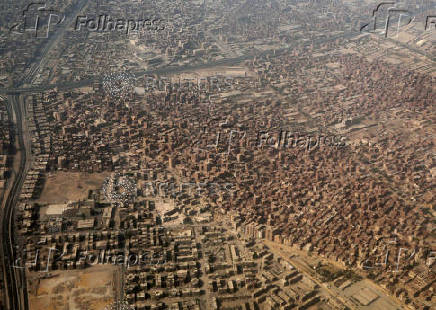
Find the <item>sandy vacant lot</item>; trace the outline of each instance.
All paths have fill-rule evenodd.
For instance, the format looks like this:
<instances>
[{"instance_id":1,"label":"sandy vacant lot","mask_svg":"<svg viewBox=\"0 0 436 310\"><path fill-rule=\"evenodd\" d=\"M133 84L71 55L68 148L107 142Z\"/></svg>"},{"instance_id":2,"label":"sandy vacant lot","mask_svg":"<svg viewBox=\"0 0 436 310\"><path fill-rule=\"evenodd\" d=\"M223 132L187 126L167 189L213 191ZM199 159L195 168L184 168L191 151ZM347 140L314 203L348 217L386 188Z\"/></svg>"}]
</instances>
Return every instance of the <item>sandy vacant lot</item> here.
<instances>
[{"instance_id":1,"label":"sandy vacant lot","mask_svg":"<svg viewBox=\"0 0 436 310\"><path fill-rule=\"evenodd\" d=\"M91 174L87 173L71 172L57 172L49 174L40 197L36 202L45 203L64 203L73 200L86 199L88 194L88 190L101 188L104 179L110 175L110 173L95 173Z\"/></svg>"},{"instance_id":2,"label":"sandy vacant lot","mask_svg":"<svg viewBox=\"0 0 436 310\"><path fill-rule=\"evenodd\" d=\"M238 77L243 77L245 74L252 77L256 76L255 72L251 71L247 68L243 66L218 66L210 68L196 70L194 71L189 71L174 75L170 75L170 78L177 80L180 76L181 81L185 78L200 78L211 77L217 75L221 75L231 77L233 78Z\"/></svg>"},{"instance_id":3,"label":"sandy vacant lot","mask_svg":"<svg viewBox=\"0 0 436 310\"><path fill-rule=\"evenodd\" d=\"M104 266L95 266L82 270L58 271L52 272L53 278L47 279L37 279L44 273L38 272L33 272L29 274L28 279L29 300L30 310L81 310L85 309L94 310L102 310L114 300L114 283L118 283L116 276L117 270L117 266L106 265Z\"/></svg>"}]
</instances>

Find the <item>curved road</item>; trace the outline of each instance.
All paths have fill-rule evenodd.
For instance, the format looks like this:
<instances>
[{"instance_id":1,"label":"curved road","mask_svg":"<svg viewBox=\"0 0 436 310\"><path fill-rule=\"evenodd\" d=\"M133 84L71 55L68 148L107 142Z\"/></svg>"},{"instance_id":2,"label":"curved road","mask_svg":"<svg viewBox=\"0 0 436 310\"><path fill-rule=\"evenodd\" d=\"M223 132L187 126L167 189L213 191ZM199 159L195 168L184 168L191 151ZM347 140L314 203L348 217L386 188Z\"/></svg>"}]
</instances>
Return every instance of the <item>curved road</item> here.
<instances>
[{"instance_id":1,"label":"curved road","mask_svg":"<svg viewBox=\"0 0 436 310\"><path fill-rule=\"evenodd\" d=\"M17 88L0 89L0 93L5 93L9 94L9 103L8 111L15 113L17 133L16 131L17 140L20 152L20 164L9 194L6 200L5 206L1 211L0 218L2 226L2 234L0 250L6 287L6 301L9 309L18 310L28 310L26 282L24 269L14 267L15 256L14 241L14 228L13 224L14 214L14 209L17 204L23 183L28 170L30 166L30 142L27 132L25 120L25 111L24 106L20 100L19 94L40 92L55 88L62 89L72 89L89 85L102 80L97 77L95 79L76 82L72 82L48 85L31 86L27 88L21 87L24 83L30 82L31 83L40 66L44 61L51 47L61 35L57 35L55 40L50 40L44 49L42 57L35 60L34 64L30 67L28 72L19 84ZM255 56L267 55L273 53L273 49L267 51L252 53L237 57L224 59L206 64L159 68L154 70L134 72L136 78L146 74L157 74L174 73L220 65L226 65L237 64L244 60L251 59ZM314 40L313 43L322 43L341 38L350 38L359 35L359 32L349 32L322 39ZM276 54L289 52L292 46L287 47L276 50ZM82 0L82 4L86 2Z\"/></svg>"},{"instance_id":2,"label":"curved road","mask_svg":"<svg viewBox=\"0 0 436 310\"><path fill-rule=\"evenodd\" d=\"M143 70L132 73L138 78L145 75L164 74L172 74L186 71L202 69L210 67L230 65L238 64L245 60L274 53L274 50L266 50L268 51L255 52L232 58L227 58L203 64L176 66L169 66L161 68L157 68L152 70ZM70 82L65 82L54 84L38 85L27 87L5 88L0 88L0 93L11 94L32 93L41 92L56 88L62 90L73 89L91 85L94 83L102 81L102 77L95 76L96 78ZM327 38L318 39L313 41L314 44L319 44L335 40L340 38L349 39L359 35L362 33L355 31L338 34ZM276 55L288 52L294 47L292 46L289 46L275 50ZM313 43L310 41L304 45L308 46Z\"/></svg>"},{"instance_id":3,"label":"curved road","mask_svg":"<svg viewBox=\"0 0 436 310\"><path fill-rule=\"evenodd\" d=\"M67 28L68 22L63 26L43 45L41 54L33 59L33 61L14 91L5 93L10 95L7 104L7 108L11 120L15 114L16 126L16 134L20 159L18 171L17 170L9 193L7 196L4 206L1 210L0 217L2 237L0 241L0 254L3 271L3 275L5 286L5 293L6 309L17 310L28 310L27 287L24 268L16 268L15 263L16 255L14 246L15 242L14 219L14 210L19 200L22 186L25 180L25 177L31 165L30 140L27 134L27 129L25 121L26 114L25 107L20 100L20 86L27 83L32 83L36 74L38 73L40 66L44 64L51 48L62 36ZM80 0L69 15L70 18L75 16L88 4L88 0Z\"/></svg>"},{"instance_id":4,"label":"curved road","mask_svg":"<svg viewBox=\"0 0 436 310\"><path fill-rule=\"evenodd\" d=\"M16 134L20 155L20 163L18 171L15 176L10 192L6 199L4 208L1 213L2 233L3 237L0 241L1 245L0 249L3 259L2 261L4 274L4 283L9 293L6 296L9 309L28 309L26 300L27 294L22 289L26 287L26 283L22 281L23 279L23 269L13 268L15 255L14 250L14 227L13 229L14 208L18 201L22 186L24 182L27 169L29 165L27 159L30 154L30 148L26 146L25 140L23 134L23 128L21 104L17 95L9 98L10 100L8 110L15 114L16 122Z\"/></svg>"}]
</instances>

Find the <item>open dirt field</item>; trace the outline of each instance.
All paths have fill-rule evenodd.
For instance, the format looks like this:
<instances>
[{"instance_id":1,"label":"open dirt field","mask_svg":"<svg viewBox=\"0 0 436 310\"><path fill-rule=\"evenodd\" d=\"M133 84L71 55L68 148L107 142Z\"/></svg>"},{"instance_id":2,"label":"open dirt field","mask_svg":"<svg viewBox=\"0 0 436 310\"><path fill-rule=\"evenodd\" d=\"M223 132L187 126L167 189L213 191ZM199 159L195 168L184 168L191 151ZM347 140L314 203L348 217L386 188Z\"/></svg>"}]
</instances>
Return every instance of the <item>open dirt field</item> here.
<instances>
[{"instance_id":1,"label":"open dirt field","mask_svg":"<svg viewBox=\"0 0 436 310\"><path fill-rule=\"evenodd\" d=\"M85 309L94 310L102 310L114 300L114 284L116 281L117 266L104 265L106 266L94 266L85 270L57 271L52 272L53 277L49 279L38 279L43 273L33 272L29 274L29 278L28 285L30 310L81 310Z\"/></svg>"},{"instance_id":2,"label":"open dirt field","mask_svg":"<svg viewBox=\"0 0 436 310\"><path fill-rule=\"evenodd\" d=\"M71 200L87 199L88 190L101 188L104 179L110 175L110 173L95 173L91 174L87 173L65 172L57 172L48 175L45 185L40 197L36 202L45 203L65 203Z\"/></svg>"},{"instance_id":3,"label":"open dirt field","mask_svg":"<svg viewBox=\"0 0 436 310\"><path fill-rule=\"evenodd\" d=\"M245 74L252 77L256 76L255 72L250 71L249 69L243 66L216 66L216 67L185 72L180 74L173 75L169 76L173 79L178 79L180 76L180 79L187 78L200 78L211 77L217 75L221 75L234 78L237 77L243 77Z\"/></svg>"}]
</instances>

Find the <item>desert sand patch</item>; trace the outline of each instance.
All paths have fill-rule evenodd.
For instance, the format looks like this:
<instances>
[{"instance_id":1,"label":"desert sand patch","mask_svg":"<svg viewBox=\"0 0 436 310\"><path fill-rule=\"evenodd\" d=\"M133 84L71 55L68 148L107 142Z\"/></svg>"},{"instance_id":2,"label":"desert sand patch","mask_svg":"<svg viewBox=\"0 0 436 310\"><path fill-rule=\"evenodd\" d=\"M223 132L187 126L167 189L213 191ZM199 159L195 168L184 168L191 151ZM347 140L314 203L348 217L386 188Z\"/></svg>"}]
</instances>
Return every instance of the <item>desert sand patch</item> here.
<instances>
[{"instance_id":1,"label":"desert sand patch","mask_svg":"<svg viewBox=\"0 0 436 310\"><path fill-rule=\"evenodd\" d=\"M94 310L102 310L108 305L113 302L118 281L117 276L117 266L106 265L104 266L95 266L82 270L56 271L51 272L53 277L45 279L39 277L44 274L40 272L33 272L28 274L28 285L30 310L65 310L67 305L69 310L81 310L85 309Z\"/></svg>"},{"instance_id":2,"label":"desert sand patch","mask_svg":"<svg viewBox=\"0 0 436 310\"><path fill-rule=\"evenodd\" d=\"M48 175L42 192L37 202L54 204L61 203L65 203L69 201L76 201L82 199L86 199L88 195L88 191L92 189L97 189L101 188L104 179L110 175L110 173L96 173L66 172L56 172Z\"/></svg>"}]
</instances>

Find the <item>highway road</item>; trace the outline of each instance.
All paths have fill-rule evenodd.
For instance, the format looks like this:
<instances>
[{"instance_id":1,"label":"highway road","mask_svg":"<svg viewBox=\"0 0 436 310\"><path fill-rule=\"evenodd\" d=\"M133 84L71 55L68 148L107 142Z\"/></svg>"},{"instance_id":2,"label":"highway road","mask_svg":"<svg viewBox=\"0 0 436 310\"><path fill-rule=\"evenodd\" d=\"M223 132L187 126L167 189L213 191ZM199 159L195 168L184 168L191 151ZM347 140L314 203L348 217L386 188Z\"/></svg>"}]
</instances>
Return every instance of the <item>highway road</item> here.
<instances>
[{"instance_id":1,"label":"highway road","mask_svg":"<svg viewBox=\"0 0 436 310\"><path fill-rule=\"evenodd\" d=\"M5 298L7 309L16 310L28 310L29 308L27 297L27 284L24 269L14 267L16 257L15 248L15 242L14 217L15 211L26 175L31 165L31 144L26 123L26 111L23 97L19 96L19 91L8 92L7 108L10 119L15 119L15 131L19 152L14 159L15 161L19 157L19 165L18 169L15 173L12 185L8 195L7 195L4 206L0 211L0 218L2 237L0 241L0 253L3 275L5 286ZM17 90L24 85L33 82L36 75L39 71L40 66L46 63L48 54L53 45L60 39L67 28L68 22L66 25L58 30L42 47L42 51L39 56L35 58L24 75L21 81L17 83ZM86 0L81 0L69 16L76 16L84 7L89 2Z\"/></svg>"},{"instance_id":2,"label":"highway road","mask_svg":"<svg viewBox=\"0 0 436 310\"><path fill-rule=\"evenodd\" d=\"M23 119L22 102L20 102L19 96L10 96L8 102L8 111L12 112L15 116L16 122L16 135L20 160L19 164L19 168L15 176L10 192L6 199L4 207L1 211L2 234L0 252L1 252L4 275L4 282L7 289L6 296L7 305L9 305L8 309L28 309L27 304L27 295L25 290L22 289L26 287L23 274L23 269L15 268L13 266L15 259L15 251L14 247L15 241L15 235L13 223L15 207L17 204L22 186L24 182L26 173L31 163L27 160L30 156L29 139L24 137L23 132Z\"/></svg>"},{"instance_id":3,"label":"highway road","mask_svg":"<svg viewBox=\"0 0 436 310\"><path fill-rule=\"evenodd\" d=\"M306 263L297 258L290 258L288 254L283 250L283 244L277 244L271 241L265 239L264 244L268 246L273 253L280 256L287 261L297 268L300 272L304 273L304 274L318 285L321 291L324 291L324 294L329 297L335 299L336 303L340 305L344 305L349 307L351 309L355 309L355 306L331 289L329 288L315 277L314 271L309 268Z\"/></svg>"},{"instance_id":4,"label":"highway road","mask_svg":"<svg viewBox=\"0 0 436 310\"><path fill-rule=\"evenodd\" d=\"M88 2L87 0L81 0L73 9L71 13L66 16L65 22L56 27L56 31L50 33L48 38L41 47L41 51L37 54L40 54L34 58L26 71L24 75L25 77L19 82L17 86L20 87L26 84L30 84L33 80L36 75L39 71L40 67L44 66L48 60L47 56L49 52L54 45L64 34L67 29L71 29L70 25L75 22L75 18L79 12L83 9Z\"/></svg>"},{"instance_id":5,"label":"highway road","mask_svg":"<svg viewBox=\"0 0 436 310\"><path fill-rule=\"evenodd\" d=\"M30 140L27 131L25 112L25 107L20 94L43 92L52 89L66 90L91 85L96 82L101 82L101 78L97 77L91 80L45 85L23 86L27 84L32 84L41 65L46 63L48 54L51 48L62 35L67 27L64 27L50 40L44 46L40 57L36 57L21 81L14 88L0 89L0 93L9 94L8 109L11 119L13 113L16 121L16 135L19 151L19 168L16 172L10 192L5 201L5 207L1 210L0 217L2 228L2 236L0 250L6 287L6 297L7 309L19 310L28 308L26 282L24 269L13 267L16 256L15 252L14 213L27 172L30 168L31 162ZM232 65L257 56L286 53L293 49L291 45L277 50L259 51L236 57L224 59L206 64L159 68L152 70L134 72L135 77L140 77L144 75L167 74L218 66ZM341 38L350 38L359 35L359 32L350 32L312 41L316 44L322 43ZM87 2L82 0L76 9L80 11ZM313 44L310 40L306 45Z\"/></svg>"}]
</instances>

